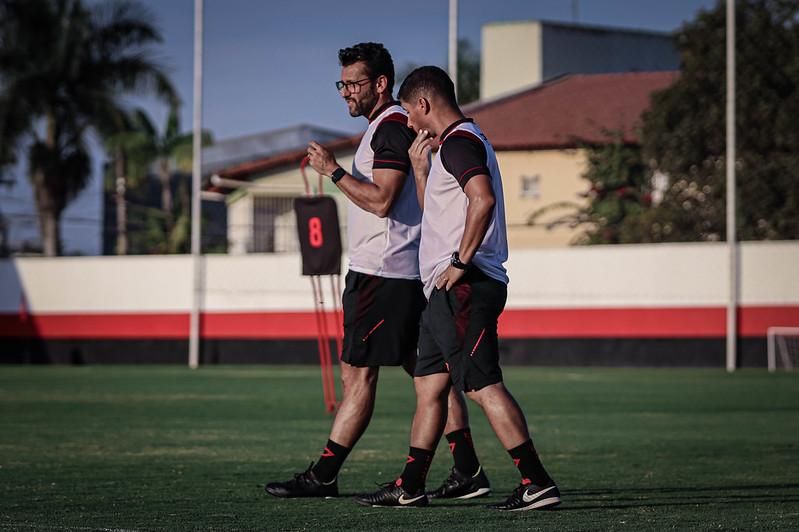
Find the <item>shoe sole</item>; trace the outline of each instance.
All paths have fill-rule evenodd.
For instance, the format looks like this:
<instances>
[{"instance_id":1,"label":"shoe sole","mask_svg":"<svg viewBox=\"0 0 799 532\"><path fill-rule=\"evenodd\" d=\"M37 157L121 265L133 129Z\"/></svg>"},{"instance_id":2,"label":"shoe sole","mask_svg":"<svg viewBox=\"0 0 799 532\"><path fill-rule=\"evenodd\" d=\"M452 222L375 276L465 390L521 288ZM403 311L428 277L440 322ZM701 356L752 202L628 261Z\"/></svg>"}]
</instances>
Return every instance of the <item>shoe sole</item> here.
<instances>
[{"instance_id":1,"label":"shoe sole","mask_svg":"<svg viewBox=\"0 0 799 532\"><path fill-rule=\"evenodd\" d=\"M281 494L265 489L265 493L278 498L287 499L313 498L318 498L331 499L338 498L338 495L301 495Z\"/></svg>"},{"instance_id":2,"label":"shoe sole","mask_svg":"<svg viewBox=\"0 0 799 532\"><path fill-rule=\"evenodd\" d=\"M552 497L548 498L535 501L527 507L513 509L507 511L525 511L537 509L544 509L553 508L561 503L560 497Z\"/></svg>"},{"instance_id":3,"label":"shoe sole","mask_svg":"<svg viewBox=\"0 0 799 532\"><path fill-rule=\"evenodd\" d=\"M473 492L460 496L453 498L459 500L465 500L479 497L484 496L490 494L491 490L490 488L480 488ZM442 496L440 499L444 499Z\"/></svg>"},{"instance_id":4,"label":"shoe sole","mask_svg":"<svg viewBox=\"0 0 799 532\"><path fill-rule=\"evenodd\" d=\"M372 504L356 500L355 502L360 505L363 506L375 508L424 508L430 505L380 505Z\"/></svg>"}]
</instances>

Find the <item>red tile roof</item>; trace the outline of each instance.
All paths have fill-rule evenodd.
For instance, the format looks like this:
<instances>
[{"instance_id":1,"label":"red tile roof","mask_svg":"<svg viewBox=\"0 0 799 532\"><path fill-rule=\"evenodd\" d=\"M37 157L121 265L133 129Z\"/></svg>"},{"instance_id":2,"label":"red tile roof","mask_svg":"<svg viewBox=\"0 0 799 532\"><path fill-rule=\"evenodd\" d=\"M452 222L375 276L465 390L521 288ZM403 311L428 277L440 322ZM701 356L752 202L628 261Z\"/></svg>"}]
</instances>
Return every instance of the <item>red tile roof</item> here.
<instances>
[{"instance_id":1,"label":"red tile roof","mask_svg":"<svg viewBox=\"0 0 799 532\"><path fill-rule=\"evenodd\" d=\"M566 75L538 86L487 102L478 102L465 108L464 113L474 119L484 132L496 150L551 149L576 147L580 142L607 142L606 130L622 130L626 142L638 142L636 130L643 112L649 107L651 94L672 84L678 76L678 72L640 72L630 73Z\"/></svg>"},{"instance_id":2,"label":"red tile roof","mask_svg":"<svg viewBox=\"0 0 799 532\"><path fill-rule=\"evenodd\" d=\"M464 113L474 119L485 133L497 151L575 148L582 142L607 142L608 138L602 131L623 130L625 142L637 142L636 128L639 124L642 113L649 107L651 94L672 84L678 76L678 72L642 72L632 73L567 75L534 87L486 102L477 102L464 108ZM222 178L247 180L258 174L288 165L298 165L307 152L303 149L279 154L259 160L227 168L218 172ZM333 151L355 149L363 136L359 134L326 144ZM209 190L219 190L212 186Z\"/></svg>"},{"instance_id":3,"label":"red tile roof","mask_svg":"<svg viewBox=\"0 0 799 532\"><path fill-rule=\"evenodd\" d=\"M259 160L233 166L219 171L218 176L233 180L246 181L250 180L257 174L290 165L298 166L307 153L307 149L285 152ZM328 148L333 151L352 149L353 151L359 145L363 132L353 136L324 144ZM218 187L207 183L203 189L213 192L231 192L227 187Z\"/></svg>"}]
</instances>

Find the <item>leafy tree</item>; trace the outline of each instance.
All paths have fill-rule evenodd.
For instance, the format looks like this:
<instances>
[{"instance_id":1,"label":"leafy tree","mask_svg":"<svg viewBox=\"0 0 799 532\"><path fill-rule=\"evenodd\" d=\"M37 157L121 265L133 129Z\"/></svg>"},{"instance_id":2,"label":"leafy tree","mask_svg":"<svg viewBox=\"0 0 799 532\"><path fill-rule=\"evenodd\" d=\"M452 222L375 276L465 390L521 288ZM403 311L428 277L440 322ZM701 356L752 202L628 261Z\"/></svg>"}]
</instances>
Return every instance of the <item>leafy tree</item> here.
<instances>
[{"instance_id":1,"label":"leafy tree","mask_svg":"<svg viewBox=\"0 0 799 532\"><path fill-rule=\"evenodd\" d=\"M576 242L591 243L715 241L726 239L726 133L725 129L726 95L726 16L724 2L719 2L715 9L701 12L695 21L687 23L676 38L681 56L681 76L672 86L653 95L651 109L644 115L640 146L624 145L617 141L589 148L587 179L592 183L587 206L573 201L549 206L531 215L530 223L542 224L542 219L558 209L568 209L546 225L566 224L585 229ZM793 0L738 0L736 7L736 112L737 234L741 240L799 239L799 130L795 123L799 110L799 3Z\"/></svg>"},{"instance_id":2,"label":"leafy tree","mask_svg":"<svg viewBox=\"0 0 799 532\"><path fill-rule=\"evenodd\" d=\"M632 243L650 240L641 230L642 225L628 222L648 212L652 200L651 181L641 160L640 147L623 143L621 132L606 132L608 142L595 145L584 145L588 159L588 169L582 177L591 183L587 193L580 195L588 201L565 201L548 205L532 213L528 219L528 224L543 226L549 229L561 226L583 229L572 243L578 244Z\"/></svg>"},{"instance_id":3,"label":"leafy tree","mask_svg":"<svg viewBox=\"0 0 799 532\"><path fill-rule=\"evenodd\" d=\"M177 96L164 71L152 57L150 46L162 40L148 12L135 2L113 2L86 7L81 0L0 0L0 108L0 167L16 163L20 147L28 144L29 177L33 185L45 256L60 254L60 217L66 206L89 182L91 167L86 141L92 132L104 138L118 133L123 128L124 114L121 99L125 93L151 91L173 106L177 105Z\"/></svg>"},{"instance_id":4,"label":"leafy tree","mask_svg":"<svg viewBox=\"0 0 799 532\"><path fill-rule=\"evenodd\" d=\"M736 4L736 114L737 232L741 240L782 239L799 239L799 128L795 125L799 111L799 4L794 0L739 0ZM645 115L642 139L642 154L650 169L669 177L669 185L660 204L644 217L630 222L649 224L652 237L657 241L716 240L726 238L725 221L726 206L725 164L726 24L724 3L720 2L714 10L701 12L697 19L684 27L677 38L683 66L679 80L669 88L654 95L651 110Z\"/></svg>"}]
</instances>

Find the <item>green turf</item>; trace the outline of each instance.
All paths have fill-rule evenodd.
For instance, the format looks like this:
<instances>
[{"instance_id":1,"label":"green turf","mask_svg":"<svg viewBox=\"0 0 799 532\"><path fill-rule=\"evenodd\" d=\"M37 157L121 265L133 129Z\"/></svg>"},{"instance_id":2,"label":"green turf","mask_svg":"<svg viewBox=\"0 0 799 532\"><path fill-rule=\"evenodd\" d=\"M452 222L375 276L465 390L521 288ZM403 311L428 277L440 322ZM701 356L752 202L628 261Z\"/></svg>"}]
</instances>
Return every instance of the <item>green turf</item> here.
<instances>
[{"instance_id":1,"label":"green turf","mask_svg":"<svg viewBox=\"0 0 799 532\"><path fill-rule=\"evenodd\" d=\"M750 370L729 375L721 370L560 369L505 368L507 384L522 406L545 464L561 486L564 502L557 511L502 514L483 509L484 500L436 503L427 509L373 509L356 506L347 496L336 500L281 500L266 495L261 488L266 480L283 480L306 467L325 443L331 419L323 412L317 367L211 367L193 371L178 367L0 367L0 530L64 529L213 530L461 529L465 530L542 529L799 529L799 376ZM383 369L373 423L340 474L340 488L346 496L395 478L403 466L414 400L410 380L397 369ZM494 487L493 502L510 493L519 476L479 411L472 409L472 423L477 449ZM440 447L428 481L435 485L444 478L451 461L446 445Z\"/></svg>"}]
</instances>

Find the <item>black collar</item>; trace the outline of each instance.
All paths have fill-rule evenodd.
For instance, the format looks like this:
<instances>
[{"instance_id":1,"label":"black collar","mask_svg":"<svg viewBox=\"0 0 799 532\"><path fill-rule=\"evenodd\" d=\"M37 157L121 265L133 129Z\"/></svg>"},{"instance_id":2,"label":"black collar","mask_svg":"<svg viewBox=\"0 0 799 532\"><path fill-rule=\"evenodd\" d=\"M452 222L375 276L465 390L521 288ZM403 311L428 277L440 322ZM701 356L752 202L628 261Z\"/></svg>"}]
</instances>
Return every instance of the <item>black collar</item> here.
<instances>
[{"instance_id":1,"label":"black collar","mask_svg":"<svg viewBox=\"0 0 799 532\"><path fill-rule=\"evenodd\" d=\"M443 143L446 137L458 126L463 123L471 122L475 121L471 118L463 118L454 122L447 127L439 136L439 144Z\"/></svg>"},{"instance_id":2,"label":"black collar","mask_svg":"<svg viewBox=\"0 0 799 532\"><path fill-rule=\"evenodd\" d=\"M378 108L372 111L368 119L369 123L370 123L378 116L384 111L388 108L395 105L399 105L399 101L390 100Z\"/></svg>"}]
</instances>

